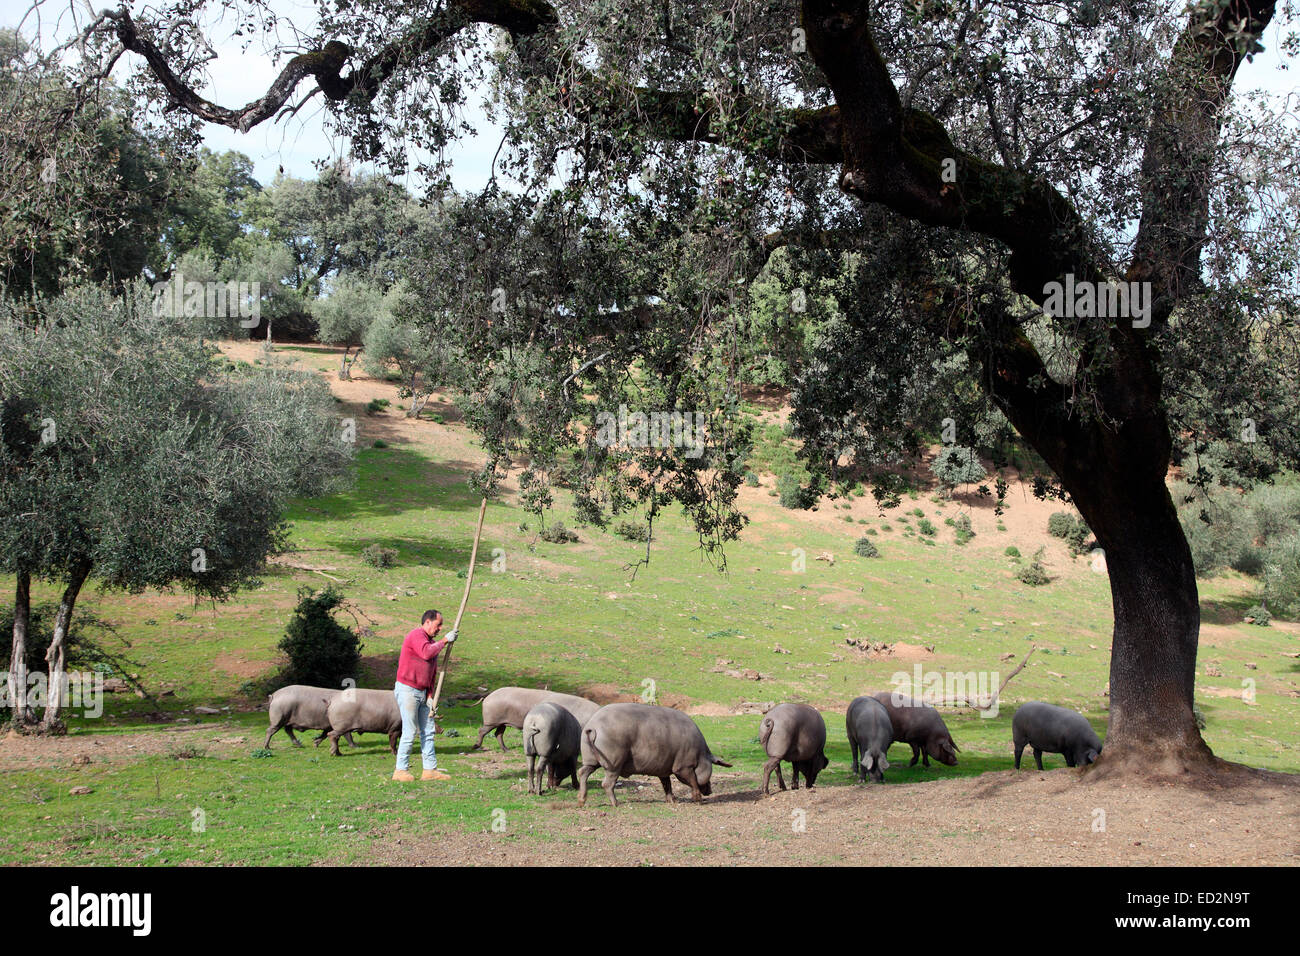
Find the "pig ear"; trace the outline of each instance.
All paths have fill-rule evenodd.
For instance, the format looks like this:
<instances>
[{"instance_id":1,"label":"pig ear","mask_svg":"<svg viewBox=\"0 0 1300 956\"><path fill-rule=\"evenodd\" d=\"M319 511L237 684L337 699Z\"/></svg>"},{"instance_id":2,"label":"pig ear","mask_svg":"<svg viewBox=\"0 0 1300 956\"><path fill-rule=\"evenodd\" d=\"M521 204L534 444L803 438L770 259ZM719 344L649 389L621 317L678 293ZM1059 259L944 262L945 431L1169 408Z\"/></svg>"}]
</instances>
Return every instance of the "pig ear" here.
<instances>
[{"instance_id":1,"label":"pig ear","mask_svg":"<svg viewBox=\"0 0 1300 956\"><path fill-rule=\"evenodd\" d=\"M714 755L710 754L710 763L715 765L730 768L733 766Z\"/></svg>"},{"instance_id":2,"label":"pig ear","mask_svg":"<svg viewBox=\"0 0 1300 956\"><path fill-rule=\"evenodd\" d=\"M874 759L872 755L866 754L862 761L863 766L868 770L871 770L874 764Z\"/></svg>"}]
</instances>

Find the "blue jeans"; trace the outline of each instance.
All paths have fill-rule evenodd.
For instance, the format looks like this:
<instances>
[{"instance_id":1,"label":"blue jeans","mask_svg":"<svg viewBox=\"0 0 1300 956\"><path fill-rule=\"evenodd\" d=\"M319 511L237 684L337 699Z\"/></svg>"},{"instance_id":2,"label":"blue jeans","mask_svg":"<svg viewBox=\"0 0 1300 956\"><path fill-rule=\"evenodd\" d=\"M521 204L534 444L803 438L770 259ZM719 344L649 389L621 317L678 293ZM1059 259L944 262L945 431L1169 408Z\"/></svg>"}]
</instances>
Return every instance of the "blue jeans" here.
<instances>
[{"instance_id":1,"label":"blue jeans","mask_svg":"<svg viewBox=\"0 0 1300 956\"><path fill-rule=\"evenodd\" d=\"M402 720L402 730L396 757L396 770L409 771L410 753L414 737L418 730L421 740L423 770L436 769L435 735L433 714L428 706L428 696L425 692L396 681L394 693Z\"/></svg>"}]
</instances>

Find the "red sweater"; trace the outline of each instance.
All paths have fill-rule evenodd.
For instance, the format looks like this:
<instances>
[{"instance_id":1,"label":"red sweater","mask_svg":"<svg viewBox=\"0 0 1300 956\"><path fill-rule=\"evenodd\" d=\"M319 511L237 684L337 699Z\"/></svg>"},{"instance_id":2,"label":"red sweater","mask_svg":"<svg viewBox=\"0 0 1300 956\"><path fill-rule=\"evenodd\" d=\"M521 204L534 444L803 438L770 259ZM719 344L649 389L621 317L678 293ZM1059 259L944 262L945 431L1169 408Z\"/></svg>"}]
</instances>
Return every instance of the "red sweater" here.
<instances>
[{"instance_id":1,"label":"red sweater","mask_svg":"<svg viewBox=\"0 0 1300 956\"><path fill-rule=\"evenodd\" d=\"M446 643L445 639L434 641L430 639L422 627L415 627L405 638L401 649L396 677L397 681L428 693L432 693L437 671L436 661L438 655Z\"/></svg>"}]
</instances>

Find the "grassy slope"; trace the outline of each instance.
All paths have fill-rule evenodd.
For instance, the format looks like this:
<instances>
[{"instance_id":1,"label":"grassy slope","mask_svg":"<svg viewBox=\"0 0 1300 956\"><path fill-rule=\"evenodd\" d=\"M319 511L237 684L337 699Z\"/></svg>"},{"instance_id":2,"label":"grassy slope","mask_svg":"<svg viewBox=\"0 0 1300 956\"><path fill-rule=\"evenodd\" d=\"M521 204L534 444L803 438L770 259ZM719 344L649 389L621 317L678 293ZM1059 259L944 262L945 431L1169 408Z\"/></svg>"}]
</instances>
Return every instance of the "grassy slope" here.
<instances>
[{"instance_id":1,"label":"grassy slope","mask_svg":"<svg viewBox=\"0 0 1300 956\"><path fill-rule=\"evenodd\" d=\"M844 645L845 638L933 645L927 670L1010 670L1034 642L1041 648L1009 688L998 718L953 713L947 720L964 753L958 769L908 770L896 764L890 783L1010 767L1010 715L1019 700L1044 699L1084 711L1104 734L1110 614L1107 580L1057 551L1048 553L1056 581L1038 590L1018 583L1002 550L1012 543L1028 556L1042 541L994 529L994 518L977 515L975 540L960 548L943 522L958 506L905 498L904 509L922 508L940 529L935 547L906 536L897 512L881 519L868 498L853 499L852 524L830 503L813 515L784 512L768 494L773 478L765 473L763 487L745 491L751 529L727 550L728 574L701 563L693 533L674 517L659 524L651 563L630 581L626 566L643 547L592 529L579 529L579 544L548 545L518 526L526 516L509 502L490 505L473 595L448 693L515 683L638 695L649 677L665 702L723 713L742 701L808 700L828 713L830 767L819 783L849 783L848 751L838 710L858 693L885 687L910 661L864 659ZM474 772L484 757L460 757L478 723L478 707L444 707L444 725L461 736L439 740L440 757L456 778L437 790L393 786L387 745L367 735L360 750L336 761L323 749L291 750L281 735L270 758L251 757L266 729L261 699L241 694L241 684L275 669L277 643L299 587L327 583L310 571L275 567L261 587L222 607L196 607L183 595L87 595L83 608L116 624L150 689L175 691L160 703L176 713L201 704L231 708L225 718L183 718L208 722L214 737L246 739L188 760L165 754L0 772L7 811L0 820L0 861L299 863L352 856L400 815L485 830L499 808L517 832L542 823L542 809L523 792L519 752L492 777ZM290 516L299 553L290 559L347 580L346 592L373 622L363 686L389 686L401 636L430 604L455 612L476 503L461 477L475 456L460 429L427 424L421 437L359 452L356 490L329 499L298 503ZM1198 697L1210 745L1224 758L1277 770L1300 771L1296 660L1281 655L1296 646L1293 632L1231 623L1250 602L1241 578L1202 583L1206 620ZM742 773L721 786L752 786L762 757L756 738L759 716L696 716L712 746ZM115 735L147 727L144 701L110 694L106 720L71 720L74 734ZM400 551L398 568L379 572L360 561L360 549L377 542ZM876 537L883 557L869 561L851 555L854 538L887 522L893 529ZM1240 689L1243 677L1257 681L1257 705L1204 692L1210 687ZM757 683L715 671L719 658L767 676ZM807 549L806 572L792 571L792 548ZM190 828L196 806L206 813L206 832ZM320 368L333 362L327 354L305 353ZM823 549L836 554L834 566L813 559ZM90 795L68 795L74 783L93 787ZM38 588L37 600L54 599L53 589ZM1204 676L1211 660L1223 676Z\"/></svg>"}]
</instances>

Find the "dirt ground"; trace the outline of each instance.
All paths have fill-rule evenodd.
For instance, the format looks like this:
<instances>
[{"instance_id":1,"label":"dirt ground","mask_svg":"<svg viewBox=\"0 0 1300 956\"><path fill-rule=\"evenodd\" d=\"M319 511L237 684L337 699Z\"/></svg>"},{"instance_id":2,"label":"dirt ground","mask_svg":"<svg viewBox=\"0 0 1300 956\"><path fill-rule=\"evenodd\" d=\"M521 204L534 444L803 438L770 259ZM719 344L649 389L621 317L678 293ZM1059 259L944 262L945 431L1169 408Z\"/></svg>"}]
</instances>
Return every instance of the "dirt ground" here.
<instances>
[{"instance_id":1,"label":"dirt ground","mask_svg":"<svg viewBox=\"0 0 1300 956\"><path fill-rule=\"evenodd\" d=\"M659 781L643 777L619 785L617 809L609 807L593 773L587 806L574 817L577 797L567 788L541 798L554 820L522 831L493 832L487 817L481 832L469 833L408 823L391 827L363 863L405 865L951 865L956 866L1295 865L1300 864L1300 782L1284 775L1256 772L1248 782L1230 788L1090 780L1067 768L1041 773L1028 769L957 778L914 784L817 787L761 796L753 774L715 772L713 797L695 806L681 785L674 785L680 803L652 816L636 811L637 804L665 804ZM484 754L475 758L479 772L494 776L520 760L514 755Z\"/></svg>"}]
</instances>

